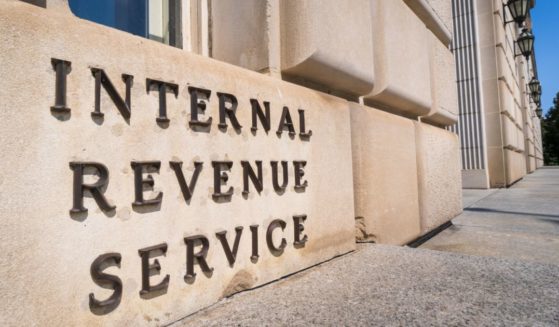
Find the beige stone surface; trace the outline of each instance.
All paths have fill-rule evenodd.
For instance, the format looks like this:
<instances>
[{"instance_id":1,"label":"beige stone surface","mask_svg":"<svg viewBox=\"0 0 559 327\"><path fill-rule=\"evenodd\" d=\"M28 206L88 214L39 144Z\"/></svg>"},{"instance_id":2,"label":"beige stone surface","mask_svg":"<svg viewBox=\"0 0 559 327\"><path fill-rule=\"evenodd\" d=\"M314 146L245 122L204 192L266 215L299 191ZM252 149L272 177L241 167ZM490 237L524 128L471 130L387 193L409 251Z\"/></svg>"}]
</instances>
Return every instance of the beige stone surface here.
<instances>
[{"instance_id":1,"label":"beige stone surface","mask_svg":"<svg viewBox=\"0 0 559 327\"><path fill-rule=\"evenodd\" d=\"M488 173L486 169L475 169L477 170L471 169L473 170L462 170L462 188L467 189L489 189L490 187L489 182Z\"/></svg>"},{"instance_id":2,"label":"beige stone surface","mask_svg":"<svg viewBox=\"0 0 559 327\"><path fill-rule=\"evenodd\" d=\"M526 167L526 161L523 153L518 152L509 150L505 150L505 155L506 165L505 167L507 179L507 186L511 185L519 180L527 174Z\"/></svg>"},{"instance_id":3,"label":"beige stone surface","mask_svg":"<svg viewBox=\"0 0 559 327\"><path fill-rule=\"evenodd\" d=\"M245 1L227 0L211 1L211 38L208 42L211 47L210 57L252 70L276 76L280 74L281 39L280 28L280 0L249 0Z\"/></svg>"},{"instance_id":4,"label":"beige stone surface","mask_svg":"<svg viewBox=\"0 0 559 327\"><path fill-rule=\"evenodd\" d=\"M506 187L507 183L505 171L504 167L505 163L505 159L504 150L501 146L487 146L488 163L488 167L490 183L491 188L497 188Z\"/></svg>"},{"instance_id":5,"label":"beige stone surface","mask_svg":"<svg viewBox=\"0 0 559 327\"><path fill-rule=\"evenodd\" d=\"M421 230L423 234L443 224L462 212L462 186L461 181L459 144L457 135L448 131L421 123L415 122L416 143L418 174L418 188L421 223Z\"/></svg>"},{"instance_id":6,"label":"beige stone surface","mask_svg":"<svg viewBox=\"0 0 559 327\"><path fill-rule=\"evenodd\" d=\"M372 36L373 30L371 20L371 0L283 0L281 4L281 64L283 77L305 85L305 81L323 86L326 90L358 96L370 93L374 82L373 41Z\"/></svg>"},{"instance_id":7,"label":"beige stone surface","mask_svg":"<svg viewBox=\"0 0 559 327\"><path fill-rule=\"evenodd\" d=\"M504 126L501 125L501 119L507 119L503 115L498 112L493 113L486 113L484 117L485 118L486 146L502 147L502 141L504 132L503 129Z\"/></svg>"},{"instance_id":8,"label":"beige stone surface","mask_svg":"<svg viewBox=\"0 0 559 327\"><path fill-rule=\"evenodd\" d=\"M523 131L519 129L515 123L510 117L506 115L502 115L501 122L504 128L504 135L503 142L504 146L513 150L519 151L523 150L524 146L524 142L522 136Z\"/></svg>"},{"instance_id":9,"label":"beige stone surface","mask_svg":"<svg viewBox=\"0 0 559 327\"><path fill-rule=\"evenodd\" d=\"M358 241L371 241L388 244L406 244L420 235L419 207L418 198L415 134L413 121L374 109L352 104L351 111L353 170L355 201L356 231Z\"/></svg>"},{"instance_id":10,"label":"beige stone surface","mask_svg":"<svg viewBox=\"0 0 559 327\"><path fill-rule=\"evenodd\" d=\"M71 11L68 4L69 0L47 0L47 9L50 9L55 10L59 12L63 12L70 13Z\"/></svg>"},{"instance_id":11,"label":"beige stone surface","mask_svg":"<svg viewBox=\"0 0 559 327\"><path fill-rule=\"evenodd\" d=\"M529 156L527 162L526 161L527 168L527 172L530 173L534 172L536 169L536 159L537 158Z\"/></svg>"},{"instance_id":12,"label":"beige stone surface","mask_svg":"<svg viewBox=\"0 0 559 327\"><path fill-rule=\"evenodd\" d=\"M446 29L452 34L453 30L453 20L452 5L452 1L444 0L427 0L428 4L432 8L436 15L443 23Z\"/></svg>"},{"instance_id":13,"label":"beige stone surface","mask_svg":"<svg viewBox=\"0 0 559 327\"><path fill-rule=\"evenodd\" d=\"M481 55L480 61L483 84L483 94L485 110L487 142L488 150L488 168L491 187L502 187L507 186L523 177L530 169L528 144L531 137L525 128L527 116L523 114L523 108L526 104L525 89L526 80L531 74L524 60L514 57L514 50L509 41L517 39L519 29L513 24L502 25L503 7L501 1L494 0L490 1L476 0L479 42Z\"/></svg>"},{"instance_id":14,"label":"beige stone surface","mask_svg":"<svg viewBox=\"0 0 559 327\"><path fill-rule=\"evenodd\" d=\"M453 125L457 122L459 113L458 102L458 95L456 79L456 69L454 56L451 51L433 36L429 36L430 43L429 47L430 81L431 85L432 107L430 112L427 116L422 117L422 121L430 122L438 125L445 126Z\"/></svg>"},{"instance_id":15,"label":"beige stone surface","mask_svg":"<svg viewBox=\"0 0 559 327\"><path fill-rule=\"evenodd\" d=\"M270 21L268 15L269 1L255 0L238 1L234 0L222 0L212 2L211 7L212 30L211 31L212 57L238 66L257 71L261 71L270 67L269 54L270 39L268 34Z\"/></svg>"},{"instance_id":16,"label":"beige stone surface","mask_svg":"<svg viewBox=\"0 0 559 327\"><path fill-rule=\"evenodd\" d=\"M82 326L163 325L211 304L231 291L260 285L354 249L355 232L351 153L350 112L345 101L272 78L76 18L65 12L41 9L18 1L0 1L0 59L0 81L2 160L0 178L0 243L4 256L0 271L0 325L69 325ZM109 170L111 179L104 195L117 210L104 213L90 197L83 201L89 212L85 215L71 216L73 175L68 163L73 161L93 161L103 163ZM121 268L109 267L105 273L117 275L123 281L123 296L119 307L108 315L94 315L88 307L88 295L92 292L101 300L112 293L96 285L90 275L90 265L96 257L107 252L122 253ZM101 89L101 108L104 120L93 120L90 114L94 105L94 80L89 67L99 67L105 70L120 94L124 94L123 73L135 76L131 94L132 114L128 123L119 113L105 91ZM163 242L169 246L166 256L157 257L161 265L161 273L150 278L155 285L168 273L170 280L166 293L150 299L141 299L141 261L137 250ZM131 206L134 199L132 160L161 160L160 173L153 173L154 191L144 192L147 199L162 190L161 207L144 210ZM193 284L184 283L186 248L183 237L204 234L211 243L206 261L215 269L211 277L205 276L196 265L197 278ZM305 192L298 193L293 190L293 170L290 165L289 187L282 196L273 191L271 180L270 160L307 160L304 179L309 183ZM213 116L210 132L196 132L189 127L190 106L189 85L213 90L203 117ZM67 99L71 115L51 114L55 91L55 74L51 65L51 57L72 61L72 70L68 76ZM235 187L231 202L217 203L212 199L213 173L211 163L215 160L232 160L233 165L227 184ZM282 106L288 106L298 131L297 109L305 109L307 128L314 132L308 141L275 134ZM236 114L243 128L239 134L230 126L225 132L217 128L218 106L216 92L233 93L239 102ZM179 97L167 94L168 127L157 125L158 96L156 91L146 92L146 77L179 84ZM185 203L176 178L169 164L170 160L182 160L185 177L190 180L194 161L203 161L203 168L190 203ZM263 160L264 189L260 195L252 189L247 198L243 198L241 160ZM264 229L275 218L286 220L287 226L283 234L287 242L284 253L276 258L266 247ZM260 127L254 135L250 130L251 121L250 98L270 102L272 129L267 135ZM231 244L236 226L244 227L236 263L230 267L214 233L225 230ZM295 248L292 215L306 213L305 230L308 240L304 248ZM259 261L250 262L251 247L249 227L253 224L259 224ZM279 243L280 233L278 229L272 238Z\"/></svg>"},{"instance_id":17,"label":"beige stone surface","mask_svg":"<svg viewBox=\"0 0 559 327\"><path fill-rule=\"evenodd\" d=\"M416 14L424 23L427 28L446 46L450 45L452 38L453 29L452 14L452 2L447 0L403 0Z\"/></svg>"},{"instance_id":18,"label":"beige stone surface","mask_svg":"<svg viewBox=\"0 0 559 327\"><path fill-rule=\"evenodd\" d=\"M383 0L375 0L373 4L372 12L373 22L373 30L383 32L373 34L375 83L373 91L364 97L364 103L391 112L411 116L424 116L430 111L432 104L429 66L428 31L424 24L416 15L403 1Z\"/></svg>"}]
</instances>

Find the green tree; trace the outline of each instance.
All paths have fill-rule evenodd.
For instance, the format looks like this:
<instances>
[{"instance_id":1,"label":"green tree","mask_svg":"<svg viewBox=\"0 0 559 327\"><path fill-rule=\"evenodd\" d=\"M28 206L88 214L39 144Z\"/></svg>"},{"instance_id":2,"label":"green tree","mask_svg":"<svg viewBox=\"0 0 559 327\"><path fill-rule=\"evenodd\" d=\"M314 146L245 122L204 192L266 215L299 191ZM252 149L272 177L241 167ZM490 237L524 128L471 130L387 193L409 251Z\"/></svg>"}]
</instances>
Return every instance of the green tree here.
<instances>
[{"instance_id":1,"label":"green tree","mask_svg":"<svg viewBox=\"0 0 559 327\"><path fill-rule=\"evenodd\" d=\"M555 96L553 103L553 107L549 110L545 116L542 121L542 137L543 145L544 161L546 165L559 165L559 92Z\"/></svg>"}]
</instances>

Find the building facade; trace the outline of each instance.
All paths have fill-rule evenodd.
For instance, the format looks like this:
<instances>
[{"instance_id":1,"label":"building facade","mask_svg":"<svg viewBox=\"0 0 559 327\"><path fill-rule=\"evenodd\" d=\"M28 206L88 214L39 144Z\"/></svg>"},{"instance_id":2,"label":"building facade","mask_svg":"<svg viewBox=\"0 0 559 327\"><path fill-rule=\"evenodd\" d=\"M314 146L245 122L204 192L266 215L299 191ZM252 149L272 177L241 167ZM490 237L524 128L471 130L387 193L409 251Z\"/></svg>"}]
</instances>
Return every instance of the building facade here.
<instances>
[{"instance_id":1,"label":"building facade","mask_svg":"<svg viewBox=\"0 0 559 327\"><path fill-rule=\"evenodd\" d=\"M453 0L453 11L455 36L452 48L456 57L460 114L459 123L452 128L461 137L463 187L468 188L496 188L509 186L543 165L540 119L536 112L539 106L532 98L528 85L532 78L538 79L533 50L528 58L521 55L517 40L524 29L531 30L531 22L529 14L521 28L514 22L505 0ZM527 1L530 9L535 5L535 1Z\"/></svg>"},{"instance_id":2,"label":"building facade","mask_svg":"<svg viewBox=\"0 0 559 327\"><path fill-rule=\"evenodd\" d=\"M536 70L511 57L511 45L501 41L502 54L488 60L512 70L506 73L485 70L484 49L495 47L496 31L490 40L463 41L466 34L461 17L474 20L472 13L459 11L469 1L425 0L98 0L6 0L0 2L0 88L3 152L0 201L1 245L9 259L0 267L2 325L42 324L49 325L157 325L171 323L236 292L256 287L354 250L357 241L404 245L440 228L461 212L462 169L485 170L487 187L494 155L507 162L503 185L538 166L541 152L538 124L522 85ZM484 87L501 88L515 97L488 97ZM493 143L491 124L507 137L504 144ZM464 65L477 65L475 78L463 75ZM478 134L466 137L465 129Z\"/></svg>"}]
</instances>

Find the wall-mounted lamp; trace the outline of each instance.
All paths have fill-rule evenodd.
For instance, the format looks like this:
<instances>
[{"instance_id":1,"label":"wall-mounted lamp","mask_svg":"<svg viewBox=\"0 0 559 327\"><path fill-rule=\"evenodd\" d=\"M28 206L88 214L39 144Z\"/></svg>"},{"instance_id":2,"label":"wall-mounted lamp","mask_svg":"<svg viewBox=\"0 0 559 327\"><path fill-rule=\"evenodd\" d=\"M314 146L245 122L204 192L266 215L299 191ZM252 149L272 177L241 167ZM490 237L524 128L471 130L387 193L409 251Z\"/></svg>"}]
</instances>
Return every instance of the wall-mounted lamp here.
<instances>
[{"instance_id":1,"label":"wall-mounted lamp","mask_svg":"<svg viewBox=\"0 0 559 327\"><path fill-rule=\"evenodd\" d=\"M541 107L539 107L535 110L536 112L536 114L541 120L543 111L541 108Z\"/></svg>"},{"instance_id":2,"label":"wall-mounted lamp","mask_svg":"<svg viewBox=\"0 0 559 327\"><path fill-rule=\"evenodd\" d=\"M539 93L534 93L533 95L532 93L532 98L535 104L537 104L539 106L541 103L541 94Z\"/></svg>"},{"instance_id":3,"label":"wall-mounted lamp","mask_svg":"<svg viewBox=\"0 0 559 327\"><path fill-rule=\"evenodd\" d=\"M541 83L534 76L531 81L528 84L528 86L531 96L532 99L538 106L539 107L541 103L541 98L542 90Z\"/></svg>"},{"instance_id":4,"label":"wall-mounted lamp","mask_svg":"<svg viewBox=\"0 0 559 327\"><path fill-rule=\"evenodd\" d=\"M517 54L515 48L515 57L521 55L523 55L528 61L528 57L532 54L534 43L535 36L534 38L534 36L528 29L524 28L518 38L516 42L521 52Z\"/></svg>"},{"instance_id":5,"label":"wall-mounted lamp","mask_svg":"<svg viewBox=\"0 0 559 327\"><path fill-rule=\"evenodd\" d=\"M541 85L539 81L534 76L528 84L529 89L531 94L540 93L541 95Z\"/></svg>"},{"instance_id":6,"label":"wall-mounted lamp","mask_svg":"<svg viewBox=\"0 0 559 327\"><path fill-rule=\"evenodd\" d=\"M529 0L509 0L503 7L503 18L505 16L505 12L504 7L507 7L512 17L512 20L508 21L504 18L504 25L505 25L511 22L516 22L519 27L521 27L526 18L528 14L529 6Z\"/></svg>"}]
</instances>

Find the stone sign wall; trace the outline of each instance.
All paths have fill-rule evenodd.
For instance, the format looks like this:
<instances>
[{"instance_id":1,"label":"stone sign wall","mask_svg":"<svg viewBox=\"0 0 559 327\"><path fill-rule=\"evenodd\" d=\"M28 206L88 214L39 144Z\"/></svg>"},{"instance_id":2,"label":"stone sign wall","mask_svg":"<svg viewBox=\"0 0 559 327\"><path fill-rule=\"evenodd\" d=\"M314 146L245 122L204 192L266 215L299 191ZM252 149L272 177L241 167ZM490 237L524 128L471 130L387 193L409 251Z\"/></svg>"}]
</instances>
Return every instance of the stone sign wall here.
<instances>
[{"instance_id":1,"label":"stone sign wall","mask_svg":"<svg viewBox=\"0 0 559 327\"><path fill-rule=\"evenodd\" d=\"M4 254L0 268L0 325L160 325L169 324L236 292L256 287L354 250L356 241L406 245L447 222L461 211L459 144L456 135L443 128L456 122L457 108L447 16L438 13L449 9L435 1L360 0L344 6L335 0L261 1L220 1L204 7L202 2L182 2L181 18L195 12L198 18L183 19L183 50L74 17L66 0L48 0L45 8L14 0L0 1L0 117L1 121L0 244ZM200 46L202 56L189 52Z\"/></svg>"},{"instance_id":2,"label":"stone sign wall","mask_svg":"<svg viewBox=\"0 0 559 327\"><path fill-rule=\"evenodd\" d=\"M0 3L0 61L0 88L2 131L1 220L1 246L5 256L0 269L3 298L0 311L1 325L27 325L39 322L54 325L114 325L161 324L175 321L234 292L260 285L355 249L350 117L347 102L330 96L91 23L69 15L13 1Z\"/></svg>"}]
</instances>

